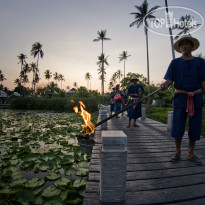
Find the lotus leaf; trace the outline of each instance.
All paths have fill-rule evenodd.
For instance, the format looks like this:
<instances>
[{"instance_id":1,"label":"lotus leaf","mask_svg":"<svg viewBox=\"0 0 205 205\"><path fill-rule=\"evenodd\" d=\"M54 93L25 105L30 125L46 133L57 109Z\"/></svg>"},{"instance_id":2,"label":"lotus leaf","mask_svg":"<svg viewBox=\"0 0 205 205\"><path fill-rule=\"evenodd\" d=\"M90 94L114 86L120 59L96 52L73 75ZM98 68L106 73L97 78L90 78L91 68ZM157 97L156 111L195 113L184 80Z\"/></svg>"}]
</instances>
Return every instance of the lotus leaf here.
<instances>
[{"instance_id":1,"label":"lotus leaf","mask_svg":"<svg viewBox=\"0 0 205 205\"><path fill-rule=\"evenodd\" d=\"M60 173L52 172L50 172L47 177L47 179L51 180L55 180L59 178L60 178L61 174L60 176Z\"/></svg>"},{"instance_id":2,"label":"lotus leaf","mask_svg":"<svg viewBox=\"0 0 205 205\"><path fill-rule=\"evenodd\" d=\"M67 186L70 182L71 184L71 179L67 178L62 178L60 179L59 179L54 182L55 186L60 187L58 186L62 187L60 186Z\"/></svg>"},{"instance_id":3,"label":"lotus leaf","mask_svg":"<svg viewBox=\"0 0 205 205\"><path fill-rule=\"evenodd\" d=\"M15 180L10 183L10 187L13 187L11 188L15 187L24 186L24 185L27 181L27 179L20 178L20 179Z\"/></svg>"},{"instance_id":4,"label":"lotus leaf","mask_svg":"<svg viewBox=\"0 0 205 205\"><path fill-rule=\"evenodd\" d=\"M41 186L46 182L44 181L46 180L42 179L35 177L35 178L28 180L28 182L24 185L28 188L35 188Z\"/></svg>"},{"instance_id":5,"label":"lotus leaf","mask_svg":"<svg viewBox=\"0 0 205 205\"><path fill-rule=\"evenodd\" d=\"M46 205L61 205L64 204L60 201L62 201L61 197L54 197L49 199L43 204Z\"/></svg>"},{"instance_id":6,"label":"lotus leaf","mask_svg":"<svg viewBox=\"0 0 205 205\"><path fill-rule=\"evenodd\" d=\"M61 190L52 185L53 186L49 186L47 189L43 190L42 195L44 197L48 198L52 197L57 196L61 193Z\"/></svg>"},{"instance_id":7,"label":"lotus leaf","mask_svg":"<svg viewBox=\"0 0 205 205\"><path fill-rule=\"evenodd\" d=\"M34 195L38 195L43 189L43 187L41 187L33 189L33 193Z\"/></svg>"},{"instance_id":8,"label":"lotus leaf","mask_svg":"<svg viewBox=\"0 0 205 205\"><path fill-rule=\"evenodd\" d=\"M32 204L32 202L34 202L35 197L33 193L31 191L27 190L20 190L16 195L16 201L17 201L24 205L24 204L27 205Z\"/></svg>"},{"instance_id":9,"label":"lotus leaf","mask_svg":"<svg viewBox=\"0 0 205 205\"><path fill-rule=\"evenodd\" d=\"M35 198L34 204L39 205L40 205L44 204L45 200L46 199L42 199L44 198L40 195L39 195L36 197Z\"/></svg>"},{"instance_id":10,"label":"lotus leaf","mask_svg":"<svg viewBox=\"0 0 205 205\"><path fill-rule=\"evenodd\" d=\"M86 181L83 179L76 179L73 184L73 187L78 188L86 185Z\"/></svg>"}]
</instances>

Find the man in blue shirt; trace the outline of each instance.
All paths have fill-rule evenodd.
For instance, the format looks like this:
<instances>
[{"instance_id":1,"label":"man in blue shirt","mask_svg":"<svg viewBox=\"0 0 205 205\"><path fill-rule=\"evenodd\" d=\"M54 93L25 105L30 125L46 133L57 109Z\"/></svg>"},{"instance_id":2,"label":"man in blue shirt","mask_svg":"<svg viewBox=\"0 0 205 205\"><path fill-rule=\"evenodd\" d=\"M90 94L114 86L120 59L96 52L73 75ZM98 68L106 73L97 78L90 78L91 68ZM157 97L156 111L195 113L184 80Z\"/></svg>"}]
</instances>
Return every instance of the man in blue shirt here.
<instances>
[{"instance_id":1,"label":"man in blue shirt","mask_svg":"<svg viewBox=\"0 0 205 205\"><path fill-rule=\"evenodd\" d=\"M174 47L176 51L182 54L182 56L171 61L167 71L164 78L166 81L161 84L162 89L167 89L170 84L174 81L175 92L173 100L173 105L174 109L173 116L173 121L171 135L175 140L176 149L175 153L171 156L170 161L174 162L179 160L181 155L181 141L184 134L187 115L188 112L189 118L189 129L188 134L189 138L188 159L199 165L201 164L201 160L194 154L194 149L196 141L200 139L202 122L203 92L205 95L205 64L204 59L197 57L192 56L191 52L195 50L199 47L199 41L195 38L188 35L183 35L180 39L175 42Z\"/></svg>"}]
</instances>

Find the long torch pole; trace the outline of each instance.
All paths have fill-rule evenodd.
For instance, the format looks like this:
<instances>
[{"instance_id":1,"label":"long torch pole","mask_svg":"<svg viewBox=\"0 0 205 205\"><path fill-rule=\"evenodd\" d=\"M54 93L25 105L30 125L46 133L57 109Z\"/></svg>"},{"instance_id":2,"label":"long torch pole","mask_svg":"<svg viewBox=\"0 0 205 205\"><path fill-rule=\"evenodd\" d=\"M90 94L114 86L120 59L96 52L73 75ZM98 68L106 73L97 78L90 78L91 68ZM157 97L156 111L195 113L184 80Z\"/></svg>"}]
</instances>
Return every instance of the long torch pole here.
<instances>
[{"instance_id":1,"label":"long torch pole","mask_svg":"<svg viewBox=\"0 0 205 205\"><path fill-rule=\"evenodd\" d=\"M146 96L138 101L132 104L127 107L126 107L118 112L101 121L95 124L94 126L96 127L111 119L121 113L127 110L133 106L134 105L138 105L136 104L140 103L151 96L161 91L163 89L161 88L160 88L155 91Z\"/></svg>"}]
</instances>

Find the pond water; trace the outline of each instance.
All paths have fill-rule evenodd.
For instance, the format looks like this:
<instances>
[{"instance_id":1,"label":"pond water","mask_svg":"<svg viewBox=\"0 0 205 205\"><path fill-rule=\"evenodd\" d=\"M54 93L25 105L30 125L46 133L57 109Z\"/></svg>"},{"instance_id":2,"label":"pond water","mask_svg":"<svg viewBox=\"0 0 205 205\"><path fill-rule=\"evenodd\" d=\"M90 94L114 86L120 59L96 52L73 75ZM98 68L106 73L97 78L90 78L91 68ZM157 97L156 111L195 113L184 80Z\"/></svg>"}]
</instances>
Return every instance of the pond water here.
<instances>
[{"instance_id":1,"label":"pond water","mask_svg":"<svg viewBox=\"0 0 205 205\"><path fill-rule=\"evenodd\" d=\"M81 132L83 121L80 115L73 113L40 112L24 111L0 110L0 197L0 203L7 204L81 204L83 199L91 155L83 154L80 150L76 136L83 133Z\"/></svg>"}]
</instances>

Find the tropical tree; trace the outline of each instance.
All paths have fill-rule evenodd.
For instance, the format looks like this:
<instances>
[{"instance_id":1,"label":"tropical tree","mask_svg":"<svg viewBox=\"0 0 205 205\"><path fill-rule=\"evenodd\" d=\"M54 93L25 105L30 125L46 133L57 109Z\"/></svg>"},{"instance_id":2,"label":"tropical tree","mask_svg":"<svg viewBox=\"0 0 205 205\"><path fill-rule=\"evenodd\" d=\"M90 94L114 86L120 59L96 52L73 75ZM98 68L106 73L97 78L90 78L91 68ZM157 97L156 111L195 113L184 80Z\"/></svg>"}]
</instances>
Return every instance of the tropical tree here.
<instances>
[{"instance_id":1,"label":"tropical tree","mask_svg":"<svg viewBox=\"0 0 205 205\"><path fill-rule=\"evenodd\" d=\"M121 70L120 69L116 71L116 78L120 79L119 80L119 84L120 84L120 80L123 75Z\"/></svg>"},{"instance_id":2,"label":"tropical tree","mask_svg":"<svg viewBox=\"0 0 205 205\"><path fill-rule=\"evenodd\" d=\"M176 23L173 27L173 29L177 29L181 30L175 37L174 39L177 40L181 35L186 34L190 35L191 36L189 32L190 32L190 30L201 25L202 24L191 25L187 23L190 22L191 22L193 18L191 15L187 15L185 16L181 16L179 20L180 23Z\"/></svg>"},{"instance_id":3,"label":"tropical tree","mask_svg":"<svg viewBox=\"0 0 205 205\"><path fill-rule=\"evenodd\" d=\"M50 70L46 70L44 73L45 78L48 80L48 86L49 84L49 80L52 76L52 72Z\"/></svg>"},{"instance_id":4,"label":"tropical tree","mask_svg":"<svg viewBox=\"0 0 205 205\"><path fill-rule=\"evenodd\" d=\"M35 86L37 83L37 91L38 89L38 84L40 80L39 72L38 71L35 73L34 84L34 94L35 92Z\"/></svg>"},{"instance_id":5,"label":"tropical tree","mask_svg":"<svg viewBox=\"0 0 205 205\"><path fill-rule=\"evenodd\" d=\"M38 67L37 69L36 63L32 62L30 65L31 70L33 73L32 86L32 91L34 94L35 90L35 76L38 71L39 73Z\"/></svg>"},{"instance_id":6,"label":"tropical tree","mask_svg":"<svg viewBox=\"0 0 205 205\"><path fill-rule=\"evenodd\" d=\"M127 51L123 51L120 55L119 58L119 62L124 61L124 79L125 77L125 73L126 75L125 70L125 61L128 60L126 59L132 55L128 55Z\"/></svg>"},{"instance_id":7,"label":"tropical tree","mask_svg":"<svg viewBox=\"0 0 205 205\"><path fill-rule=\"evenodd\" d=\"M147 0L143 0L145 1L141 4L143 5L137 6L135 5L136 10L137 8L137 12L130 13L135 16L135 21L130 24L130 27L132 27L136 25L138 29L142 24L144 26L144 30L146 38L146 43L147 61L147 71L148 89L148 94L150 94L150 88L149 71L149 58L148 41L148 28L149 26L148 21L150 20L154 20L156 18L153 14L156 9L160 7L158 6L156 6L152 7L149 11L148 7L148 3Z\"/></svg>"},{"instance_id":8,"label":"tropical tree","mask_svg":"<svg viewBox=\"0 0 205 205\"><path fill-rule=\"evenodd\" d=\"M61 91L62 89L62 81L65 81L64 76L61 74L59 74L59 78L58 78L60 82L61 80Z\"/></svg>"},{"instance_id":9,"label":"tropical tree","mask_svg":"<svg viewBox=\"0 0 205 205\"><path fill-rule=\"evenodd\" d=\"M104 62L105 64L104 60L103 47L103 42L106 40L111 40L111 39L106 37L107 30L106 32L106 30L102 30L97 32L98 36L97 38L93 40L95 42L102 41L102 55L101 55L103 58L101 62L102 66L102 100L103 102L104 92Z\"/></svg>"},{"instance_id":10,"label":"tropical tree","mask_svg":"<svg viewBox=\"0 0 205 205\"><path fill-rule=\"evenodd\" d=\"M85 75L85 79L87 82L87 89L89 89L89 82L91 79L91 75L88 71ZM91 89L91 88L90 87L90 89Z\"/></svg>"},{"instance_id":11,"label":"tropical tree","mask_svg":"<svg viewBox=\"0 0 205 205\"><path fill-rule=\"evenodd\" d=\"M77 82L74 82L73 85L77 90L77 86L78 86Z\"/></svg>"},{"instance_id":12,"label":"tropical tree","mask_svg":"<svg viewBox=\"0 0 205 205\"><path fill-rule=\"evenodd\" d=\"M56 82L57 85L57 81L59 80L59 75L56 71L53 75L54 79Z\"/></svg>"},{"instance_id":13,"label":"tropical tree","mask_svg":"<svg viewBox=\"0 0 205 205\"><path fill-rule=\"evenodd\" d=\"M114 86L113 82L111 81L110 80L108 89L111 90L112 90L112 89Z\"/></svg>"},{"instance_id":14,"label":"tropical tree","mask_svg":"<svg viewBox=\"0 0 205 205\"><path fill-rule=\"evenodd\" d=\"M24 63L26 63L26 60L24 60L28 57L22 53L18 56L17 56L19 60L18 65L20 63L21 64L21 68L20 75L21 75L23 68ZM21 92L23 91L20 90L20 94L23 94ZM21 76L20 78L20 85L21 83Z\"/></svg>"},{"instance_id":15,"label":"tropical tree","mask_svg":"<svg viewBox=\"0 0 205 205\"><path fill-rule=\"evenodd\" d=\"M69 90L70 90L70 86L66 86L66 89Z\"/></svg>"},{"instance_id":16,"label":"tropical tree","mask_svg":"<svg viewBox=\"0 0 205 205\"><path fill-rule=\"evenodd\" d=\"M31 53L31 57L32 55L35 59L36 55L37 57L36 69L37 71L35 74L35 80L36 78L35 82L40 80L39 75L40 74L37 74L37 73L39 70L38 65L40 56L42 59L44 55L44 52L42 50L42 45L38 42L37 42L33 44L32 46ZM36 73L38 76L38 78L36 77Z\"/></svg>"},{"instance_id":17,"label":"tropical tree","mask_svg":"<svg viewBox=\"0 0 205 205\"><path fill-rule=\"evenodd\" d=\"M108 67L109 65L107 60L108 56L106 57L104 57L104 54L100 54L102 55L98 56L98 61L96 62L99 67L98 70L98 74L100 74L100 75L99 79L103 81L103 84L101 84L102 88L101 86L102 91L104 88L103 88L105 80L106 71L104 70L106 70L104 66L105 63Z\"/></svg>"},{"instance_id":18,"label":"tropical tree","mask_svg":"<svg viewBox=\"0 0 205 205\"><path fill-rule=\"evenodd\" d=\"M15 84L19 87L21 84L20 79L18 78L14 80L14 84Z\"/></svg>"},{"instance_id":19,"label":"tropical tree","mask_svg":"<svg viewBox=\"0 0 205 205\"><path fill-rule=\"evenodd\" d=\"M3 74L1 70L0 71L0 75L1 87L3 90L3 87L2 83L5 79L6 81L6 79Z\"/></svg>"}]
</instances>

